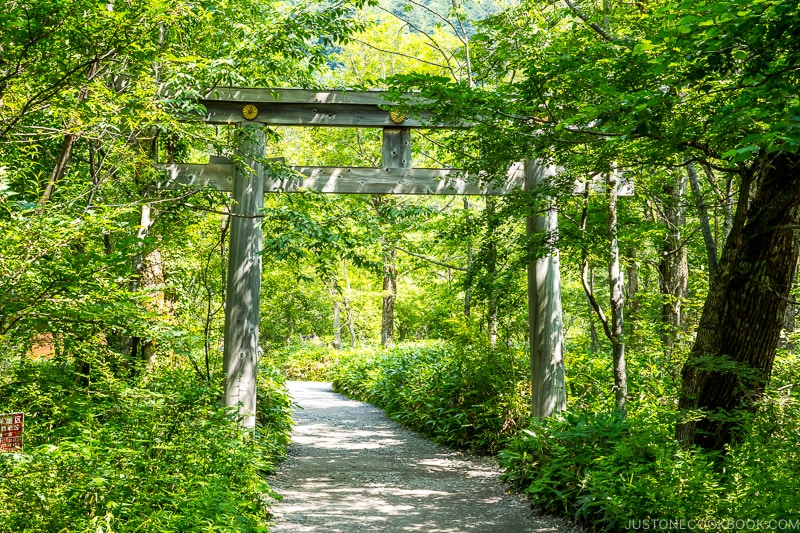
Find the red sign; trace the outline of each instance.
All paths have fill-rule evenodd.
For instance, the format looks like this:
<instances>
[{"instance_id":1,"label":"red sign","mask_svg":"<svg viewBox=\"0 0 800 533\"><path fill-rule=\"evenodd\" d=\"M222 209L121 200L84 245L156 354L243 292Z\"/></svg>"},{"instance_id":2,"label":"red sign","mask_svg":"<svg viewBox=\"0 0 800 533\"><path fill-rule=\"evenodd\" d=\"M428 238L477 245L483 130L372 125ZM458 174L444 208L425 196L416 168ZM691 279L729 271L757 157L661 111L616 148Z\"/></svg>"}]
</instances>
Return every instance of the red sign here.
<instances>
[{"instance_id":1,"label":"red sign","mask_svg":"<svg viewBox=\"0 0 800 533\"><path fill-rule=\"evenodd\" d=\"M20 412L18 413L0 414L0 452L12 452L22 450L23 442L24 414Z\"/></svg>"}]
</instances>

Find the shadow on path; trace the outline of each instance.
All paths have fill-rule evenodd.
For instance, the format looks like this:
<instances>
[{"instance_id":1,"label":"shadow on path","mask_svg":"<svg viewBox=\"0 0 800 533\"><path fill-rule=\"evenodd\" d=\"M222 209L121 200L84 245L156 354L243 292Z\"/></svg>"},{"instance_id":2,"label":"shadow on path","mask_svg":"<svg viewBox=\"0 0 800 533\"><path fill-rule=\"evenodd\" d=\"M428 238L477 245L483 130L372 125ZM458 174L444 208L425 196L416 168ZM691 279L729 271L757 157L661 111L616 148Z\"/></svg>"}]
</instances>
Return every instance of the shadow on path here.
<instances>
[{"instance_id":1,"label":"shadow on path","mask_svg":"<svg viewBox=\"0 0 800 533\"><path fill-rule=\"evenodd\" d=\"M440 447L398 426L375 407L335 394L328 383L288 382L289 391L300 408L293 413L296 424L289 456L269 483L284 499L273 506L276 521L270 531L288 533L353 533L357 532L498 533L560 532L578 531L558 519L536 517L522 497L506 494L499 478L500 473L492 459L469 456Z\"/></svg>"}]
</instances>

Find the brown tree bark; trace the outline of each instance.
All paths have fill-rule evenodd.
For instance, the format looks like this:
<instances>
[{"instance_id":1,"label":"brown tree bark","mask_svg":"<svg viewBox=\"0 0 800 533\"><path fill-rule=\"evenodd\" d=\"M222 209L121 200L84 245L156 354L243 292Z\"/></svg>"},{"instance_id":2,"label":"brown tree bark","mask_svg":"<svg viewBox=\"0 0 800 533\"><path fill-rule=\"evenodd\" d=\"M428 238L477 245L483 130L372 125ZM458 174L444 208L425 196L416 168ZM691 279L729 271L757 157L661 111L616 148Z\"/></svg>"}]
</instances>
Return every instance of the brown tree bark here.
<instances>
[{"instance_id":1,"label":"brown tree bark","mask_svg":"<svg viewBox=\"0 0 800 533\"><path fill-rule=\"evenodd\" d=\"M754 409L770 377L800 250L797 234L800 224L800 154L779 153L762 157L760 163L742 174L742 185L732 228L723 251L716 277L705 302L694 345L682 370L683 383L679 405L682 410L702 410L701 417L678 423L675 437L687 445L694 444L708 450L722 450L733 440L735 423L731 418L737 411Z\"/></svg>"}]
</instances>

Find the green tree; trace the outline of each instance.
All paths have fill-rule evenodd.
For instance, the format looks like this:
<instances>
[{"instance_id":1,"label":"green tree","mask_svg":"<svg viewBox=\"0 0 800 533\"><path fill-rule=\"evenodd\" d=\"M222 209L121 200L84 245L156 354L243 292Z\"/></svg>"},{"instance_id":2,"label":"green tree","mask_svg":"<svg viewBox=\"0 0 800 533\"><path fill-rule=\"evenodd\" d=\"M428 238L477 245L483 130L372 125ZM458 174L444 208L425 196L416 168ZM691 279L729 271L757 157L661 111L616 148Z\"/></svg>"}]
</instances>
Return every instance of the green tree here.
<instances>
[{"instance_id":1,"label":"green tree","mask_svg":"<svg viewBox=\"0 0 800 533\"><path fill-rule=\"evenodd\" d=\"M141 286L142 267L153 263L144 260L172 229L194 216L178 214L174 207L185 203L185 194L154 193L155 172L152 163L157 146L165 150L165 158L192 157L209 146L218 153L231 149L229 140L204 127L179 123L197 112L195 96L218 84L266 85L307 84L318 67L324 65L332 44L345 40L347 34L360 26L351 15L360 2L335 2L324 8L302 4L288 6L275 2L239 1L212 7L191 2L104 3L32 1L11 3L0 17L0 50L0 166L4 189L4 219L7 235L33 233L41 243L58 246L65 259L82 266L81 272L49 263L54 272L25 276L41 286L30 288L28 294L42 296L29 302L39 312L53 316L46 307L58 284L80 294L91 276L82 271L98 272L96 279L119 289L91 299L69 297L75 306L114 299L120 327L107 323L105 333L108 338L134 333L133 321L124 325L130 291ZM11 257L20 257L21 265L42 263L49 250L13 249L19 241L8 239L6 286L14 284L17 265L11 263ZM7 299L7 316L21 329L30 326L17 311L17 296ZM82 229L54 240L47 236L48 227L80 228L94 228L96 235ZM211 209L220 202L219 195L195 195L195 205ZM74 322L65 317L31 329L36 332ZM148 199L158 202L147 222L139 209ZM61 276L55 285L49 277Z\"/></svg>"},{"instance_id":2,"label":"green tree","mask_svg":"<svg viewBox=\"0 0 800 533\"><path fill-rule=\"evenodd\" d=\"M436 103L440 116L459 116L478 122L486 152L500 153L508 161L533 154L568 165L580 151L591 150L594 171L603 172L613 164L628 167L678 165L694 160L735 177L739 192L730 235L726 240L715 279L707 296L695 342L683 371L682 409L701 409L702 415L678 425L677 435L682 441L720 450L731 440L733 423L726 413L753 408L770 375L786 303L795 270L798 249L793 231L800 215L798 80L799 59L797 5L778 1L738 2L677 2L605 6L586 4L544 5L529 1L490 20L474 40L480 42L482 63L476 67L476 78L490 85L477 90L432 79L417 79L402 85L403 91L416 86Z\"/></svg>"}]
</instances>

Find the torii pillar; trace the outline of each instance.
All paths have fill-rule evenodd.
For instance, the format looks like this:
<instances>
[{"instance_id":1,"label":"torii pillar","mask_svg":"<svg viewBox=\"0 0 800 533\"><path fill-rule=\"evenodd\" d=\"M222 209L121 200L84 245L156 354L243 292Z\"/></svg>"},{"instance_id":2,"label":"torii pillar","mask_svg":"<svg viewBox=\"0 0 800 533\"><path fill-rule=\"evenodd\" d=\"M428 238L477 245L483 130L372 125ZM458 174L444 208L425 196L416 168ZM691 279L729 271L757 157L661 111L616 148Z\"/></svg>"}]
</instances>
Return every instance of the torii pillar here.
<instances>
[{"instance_id":1,"label":"torii pillar","mask_svg":"<svg viewBox=\"0 0 800 533\"><path fill-rule=\"evenodd\" d=\"M230 238L225 315L223 370L225 377L224 400L226 406L239 414L241 427L253 431L256 423L256 381L259 346L259 320L262 265L262 230L259 216L264 204L264 169L261 162L265 155L265 136L259 124L245 124L236 130L239 137L239 158L234 171L233 209L230 227Z\"/></svg>"},{"instance_id":2,"label":"torii pillar","mask_svg":"<svg viewBox=\"0 0 800 533\"><path fill-rule=\"evenodd\" d=\"M531 388L532 395L531 413L533 417L548 417L555 413L566 409L563 324L560 283L560 257L554 241L557 237L557 212L552 202L547 196L543 198L551 204L542 215L530 214L526 220L527 237L532 238L534 234L543 234L546 250L544 255L537 258L531 246L527 272L528 294ZM537 192L558 172L555 168L530 160L525 162L526 191Z\"/></svg>"}]
</instances>

